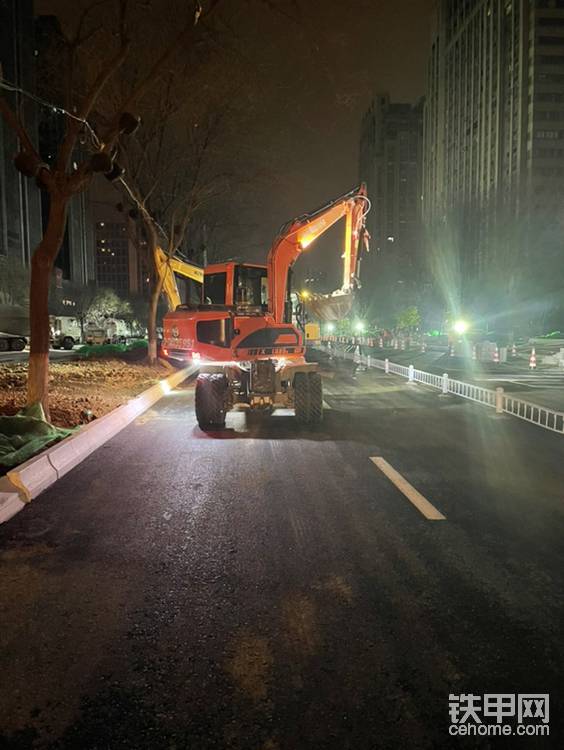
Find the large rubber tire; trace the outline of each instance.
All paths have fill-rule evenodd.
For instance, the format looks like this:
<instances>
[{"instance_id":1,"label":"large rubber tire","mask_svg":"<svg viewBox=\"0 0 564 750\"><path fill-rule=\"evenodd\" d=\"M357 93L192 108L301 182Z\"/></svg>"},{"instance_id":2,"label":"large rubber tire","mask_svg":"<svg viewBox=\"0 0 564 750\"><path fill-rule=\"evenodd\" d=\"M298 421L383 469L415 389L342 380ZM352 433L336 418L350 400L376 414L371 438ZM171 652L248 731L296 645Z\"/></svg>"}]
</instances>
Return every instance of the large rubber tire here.
<instances>
[{"instance_id":1,"label":"large rubber tire","mask_svg":"<svg viewBox=\"0 0 564 750\"><path fill-rule=\"evenodd\" d=\"M73 349L74 345L74 341L72 337L68 336L63 339L62 346L63 344L63 349L69 351Z\"/></svg>"},{"instance_id":2,"label":"large rubber tire","mask_svg":"<svg viewBox=\"0 0 564 750\"><path fill-rule=\"evenodd\" d=\"M225 376L221 374L214 374L204 373L199 375L196 382L195 402L196 415L199 427L203 430L225 427L225 422L228 381Z\"/></svg>"},{"instance_id":3,"label":"large rubber tire","mask_svg":"<svg viewBox=\"0 0 564 750\"><path fill-rule=\"evenodd\" d=\"M0 352L4 352L9 351L10 347L9 341L7 339L1 338L0 339Z\"/></svg>"},{"instance_id":4,"label":"large rubber tire","mask_svg":"<svg viewBox=\"0 0 564 750\"><path fill-rule=\"evenodd\" d=\"M307 373L298 372L294 377L293 383L294 393L294 403L295 415L298 421L304 424L309 423L310 405L310 395L309 382Z\"/></svg>"},{"instance_id":5,"label":"large rubber tire","mask_svg":"<svg viewBox=\"0 0 564 750\"><path fill-rule=\"evenodd\" d=\"M308 374L309 388L309 417L308 422L311 424L317 424L321 423L323 416L323 392L321 375L316 372Z\"/></svg>"},{"instance_id":6,"label":"large rubber tire","mask_svg":"<svg viewBox=\"0 0 564 750\"><path fill-rule=\"evenodd\" d=\"M26 340L23 338L17 337L19 338L14 338L10 340L10 349L13 351L24 351L26 344Z\"/></svg>"}]
</instances>

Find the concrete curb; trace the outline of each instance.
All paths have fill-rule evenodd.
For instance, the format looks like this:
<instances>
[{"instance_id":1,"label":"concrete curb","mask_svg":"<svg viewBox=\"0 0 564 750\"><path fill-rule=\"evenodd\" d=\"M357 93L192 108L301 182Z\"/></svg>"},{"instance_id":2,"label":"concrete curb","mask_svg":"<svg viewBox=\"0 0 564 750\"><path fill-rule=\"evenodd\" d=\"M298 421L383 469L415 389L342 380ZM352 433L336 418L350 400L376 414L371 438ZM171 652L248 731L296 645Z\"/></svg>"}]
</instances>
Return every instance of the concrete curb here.
<instances>
[{"instance_id":1,"label":"concrete curb","mask_svg":"<svg viewBox=\"0 0 564 750\"><path fill-rule=\"evenodd\" d=\"M6 521L22 509L30 501L76 466L95 450L109 440L183 381L198 370L197 366L189 366L172 374L120 407L81 428L76 434L72 435L12 470L0 482L0 523Z\"/></svg>"},{"instance_id":2,"label":"concrete curb","mask_svg":"<svg viewBox=\"0 0 564 750\"><path fill-rule=\"evenodd\" d=\"M0 524L8 520L25 507L25 502L21 500L18 491L10 481L5 477L0 478Z\"/></svg>"}]
</instances>

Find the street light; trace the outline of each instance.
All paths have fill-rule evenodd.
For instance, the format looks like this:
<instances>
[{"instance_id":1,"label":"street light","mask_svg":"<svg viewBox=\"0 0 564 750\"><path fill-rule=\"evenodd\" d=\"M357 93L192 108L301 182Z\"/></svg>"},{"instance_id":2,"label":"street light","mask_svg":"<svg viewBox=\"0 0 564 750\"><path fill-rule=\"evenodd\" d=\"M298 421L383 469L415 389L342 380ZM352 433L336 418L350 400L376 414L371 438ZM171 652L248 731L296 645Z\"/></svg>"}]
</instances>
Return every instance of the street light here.
<instances>
[{"instance_id":1,"label":"street light","mask_svg":"<svg viewBox=\"0 0 564 750\"><path fill-rule=\"evenodd\" d=\"M354 327L355 332L362 333L364 330L365 326L364 322L359 320L355 322Z\"/></svg>"},{"instance_id":2,"label":"street light","mask_svg":"<svg viewBox=\"0 0 564 750\"><path fill-rule=\"evenodd\" d=\"M463 320L458 320L453 324L453 329L457 334L462 335L467 332L469 326L467 322Z\"/></svg>"},{"instance_id":3,"label":"street light","mask_svg":"<svg viewBox=\"0 0 564 750\"><path fill-rule=\"evenodd\" d=\"M326 331L329 333L333 333L335 329L335 327L334 323L330 323L332 322L326 324Z\"/></svg>"}]
</instances>

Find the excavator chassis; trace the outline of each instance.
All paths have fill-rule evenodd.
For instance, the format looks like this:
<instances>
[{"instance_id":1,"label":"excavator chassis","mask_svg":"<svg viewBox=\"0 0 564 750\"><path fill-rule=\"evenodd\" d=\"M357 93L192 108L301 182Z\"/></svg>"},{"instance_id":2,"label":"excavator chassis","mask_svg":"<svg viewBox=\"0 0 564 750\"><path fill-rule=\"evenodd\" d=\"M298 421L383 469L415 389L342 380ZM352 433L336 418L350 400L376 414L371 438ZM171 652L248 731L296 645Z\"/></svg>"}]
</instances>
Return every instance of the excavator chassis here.
<instances>
[{"instance_id":1,"label":"excavator chassis","mask_svg":"<svg viewBox=\"0 0 564 750\"><path fill-rule=\"evenodd\" d=\"M211 430L224 427L227 412L235 408L248 410L254 413L271 414L276 408L293 408L297 419L302 424L313 425L321 423L323 414L323 400L321 376L317 370L317 363L286 363L281 366L273 359L258 359L253 361L236 363L224 363L218 362L202 364L196 384L195 403L197 421L202 430Z\"/></svg>"}]
</instances>

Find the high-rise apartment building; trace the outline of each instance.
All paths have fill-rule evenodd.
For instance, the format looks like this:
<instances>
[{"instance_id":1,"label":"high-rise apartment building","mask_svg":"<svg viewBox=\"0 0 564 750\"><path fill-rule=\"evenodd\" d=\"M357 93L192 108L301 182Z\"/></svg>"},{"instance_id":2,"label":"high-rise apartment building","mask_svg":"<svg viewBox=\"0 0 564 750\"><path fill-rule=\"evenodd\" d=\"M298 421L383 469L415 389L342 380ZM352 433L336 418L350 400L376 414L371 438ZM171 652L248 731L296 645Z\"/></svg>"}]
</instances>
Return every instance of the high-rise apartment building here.
<instances>
[{"instance_id":1,"label":"high-rise apartment building","mask_svg":"<svg viewBox=\"0 0 564 750\"><path fill-rule=\"evenodd\" d=\"M0 255L13 265L28 266L33 253L40 240L48 219L49 199L47 192L40 190L34 180L26 177L16 170L13 160L19 149L18 139L0 116ZM47 51L50 41L60 30L55 19L51 17L34 18L32 0L0 0L0 60L3 79L24 91L52 101L53 92L43 90ZM55 262L57 284L67 281L80 285L94 280L93 228L87 192L73 197L69 205L67 226L61 249ZM8 102L22 114L27 131L45 162L49 164L54 160L65 126L64 117L20 92L5 93Z\"/></svg>"},{"instance_id":2,"label":"high-rise apartment building","mask_svg":"<svg viewBox=\"0 0 564 750\"><path fill-rule=\"evenodd\" d=\"M92 209L89 191L76 194L70 201L68 207L67 225L61 248L55 261L56 272L62 280L78 286L95 281L94 231ZM52 75L51 65L55 52L62 43L62 32L58 20L53 16L40 16L35 19L35 53L37 66L36 81L36 92L44 99L62 105L63 81ZM56 156L65 131L65 118L46 107L39 107L37 111L39 135L38 140L39 153L47 164L52 164ZM49 194L45 191L40 191L43 231L47 226L49 207ZM79 162L87 155L82 145L78 144L73 157Z\"/></svg>"},{"instance_id":3,"label":"high-rise apartment building","mask_svg":"<svg viewBox=\"0 0 564 750\"><path fill-rule=\"evenodd\" d=\"M361 129L359 172L360 179L366 182L372 206L367 218L367 227L371 235L371 252L364 262L361 277L364 286L374 290L377 297L373 308L379 313L385 308L391 313L390 297L397 299L400 306L406 294L401 293L418 280L421 248L421 212L423 104L392 103L386 94L375 96L363 119Z\"/></svg>"},{"instance_id":4,"label":"high-rise apartment building","mask_svg":"<svg viewBox=\"0 0 564 750\"><path fill-rule=\"evenodd\" d=\"M99 174L93 181L90 190L90 194L95 224L95 248L96 278L98 286L114 289L122 298L147 293L147 271L143 241L141 234L140 221L131 218L128 208L122 204L122 196L115 186Z\"/></svg>"},{"instance_id":5,"label":"high-rise apartment building","mask_svg":"<svg viewBox=\"0 0 564 750\"><path fill-rule=\"evenodd\" d=\"M13 263L27 265L34 248L41 238L41 215L40 194L34 182L26 178L14 168L13 159L18 149L18 142L13 132L0 116L0 254ZM34 51L33 2L29 0L0 0L0 64L3 78L24 89L34 89ZM33 139L37 134L37 120L35 111L20 93L12 93L8 95L11 103L25 113L27 127Z\"/></svg>"},{"instance_id":6,"label":"high-rise apartment building","mask_svg":"<svg viewBox=\"0 0 564 750\"><path fill-rule=\"evenodd\" d=\"M473 307L485 313L519 308L519 317L531 319L533 305L544 309L544 316L550 308L558 274L562 280L564 209L564 0L439 0L437 7L428 78L424 123L423 217L427 233L427 250L433 262L436 277L443 283L443 297L456 306Z\"/></svg>"}]
</instances>

